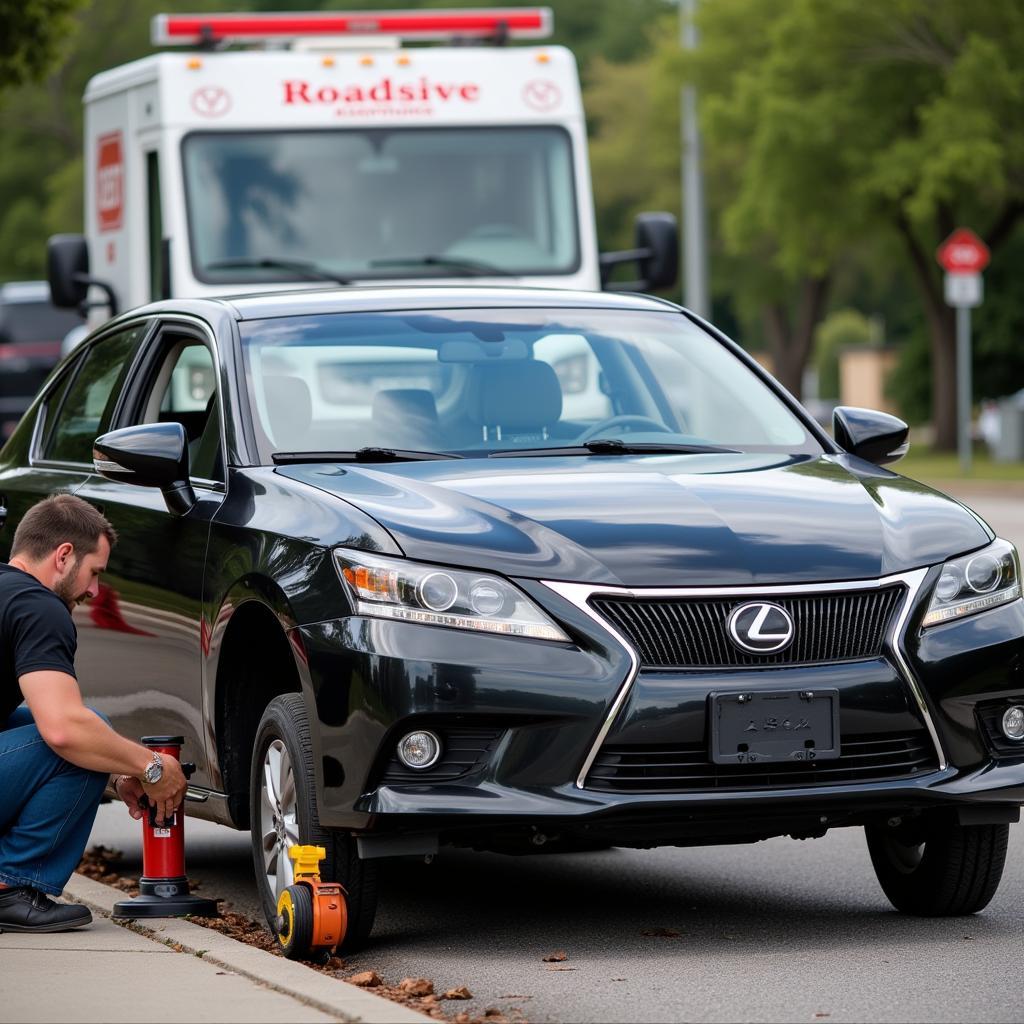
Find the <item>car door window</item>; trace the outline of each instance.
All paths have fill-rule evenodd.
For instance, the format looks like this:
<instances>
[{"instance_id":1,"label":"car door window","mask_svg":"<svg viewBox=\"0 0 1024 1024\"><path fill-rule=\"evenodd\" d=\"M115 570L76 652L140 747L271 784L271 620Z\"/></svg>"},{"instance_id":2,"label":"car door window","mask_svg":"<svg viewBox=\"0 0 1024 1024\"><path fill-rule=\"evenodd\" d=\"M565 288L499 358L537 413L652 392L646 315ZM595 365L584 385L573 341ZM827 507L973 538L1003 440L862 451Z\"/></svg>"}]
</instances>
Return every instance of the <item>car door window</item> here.
<instances>
[{"instance_id":1,"label":"car door window","mask_svg":"<svg viewBox=\"0 0 1024 1024\"><path fill-rule=\"evenodd\" d=\"M190 475L194 478L223 481L220 436L220 426L214 361L212 352L202 341L179 338L165 338L162 358L152 377L153 382L143 406L140 423L177 422L184 427L189 449Z\"/></svg>"},{"instance_id":2,"label":"car door window","mask_svg":"<svg viewBox=\"0 0 1024 1024\"><path fill-rule=\"evenodd\" d=\"M118 385L135 350L148 326L143 324L100 340L90 347L78 372L70 382L43 447L43 458L54 461L91 464L93 440L105 431L118 393Z\"/></svg>"}]
</instances>

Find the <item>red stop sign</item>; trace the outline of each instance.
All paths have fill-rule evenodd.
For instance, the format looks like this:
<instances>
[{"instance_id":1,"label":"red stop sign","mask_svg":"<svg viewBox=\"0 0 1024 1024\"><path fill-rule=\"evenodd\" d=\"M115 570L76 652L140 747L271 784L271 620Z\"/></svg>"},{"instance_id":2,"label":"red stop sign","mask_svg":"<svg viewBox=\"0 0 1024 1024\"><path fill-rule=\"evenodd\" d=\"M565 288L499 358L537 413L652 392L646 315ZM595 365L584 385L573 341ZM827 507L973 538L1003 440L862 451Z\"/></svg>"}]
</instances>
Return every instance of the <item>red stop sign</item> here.
<instances>
[{"instance_id":1,"label":"red stop sign","mask_svg":"<svg viewBox=\"0 0 1024 1024\"><path fill-rule=\"evenodd\" d=\"M966 228L958 228L938 247L936 254L937 261L949 273L978 273L988 265L990 258L989 249L975 233Z\"/></svg>"}]
</instances>

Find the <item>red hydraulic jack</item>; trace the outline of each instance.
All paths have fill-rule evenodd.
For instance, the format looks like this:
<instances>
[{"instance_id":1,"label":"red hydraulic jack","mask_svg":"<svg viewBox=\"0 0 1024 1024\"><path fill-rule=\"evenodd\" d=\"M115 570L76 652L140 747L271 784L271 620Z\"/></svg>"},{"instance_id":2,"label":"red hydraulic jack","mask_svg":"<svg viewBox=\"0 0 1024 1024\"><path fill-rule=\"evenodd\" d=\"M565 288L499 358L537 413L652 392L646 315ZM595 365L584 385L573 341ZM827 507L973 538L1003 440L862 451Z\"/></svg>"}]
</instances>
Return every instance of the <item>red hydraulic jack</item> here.
<instances>
[{"instance_id":1,"label":"red hydraulic jack","mask_svg":"<svg viewBox=\"0 0 1024 1024\"><path fill-rule=\"evenodd\" d=\"M112 915L114 919L145 919L192 915L206 917L219 917L216 901L195 896L190 893L185 870L184 843L184 803L176 809L171 821L157 825L156 809L151 806L143 817L143 874L139 882L140 895L115 903ZM180 759L180 751L184 741L183 737L151 736L142 738L141 742L151 750ZM187 779L195 771L195 765L188 762L180 766Z\"/></svg>"}]
</instances>

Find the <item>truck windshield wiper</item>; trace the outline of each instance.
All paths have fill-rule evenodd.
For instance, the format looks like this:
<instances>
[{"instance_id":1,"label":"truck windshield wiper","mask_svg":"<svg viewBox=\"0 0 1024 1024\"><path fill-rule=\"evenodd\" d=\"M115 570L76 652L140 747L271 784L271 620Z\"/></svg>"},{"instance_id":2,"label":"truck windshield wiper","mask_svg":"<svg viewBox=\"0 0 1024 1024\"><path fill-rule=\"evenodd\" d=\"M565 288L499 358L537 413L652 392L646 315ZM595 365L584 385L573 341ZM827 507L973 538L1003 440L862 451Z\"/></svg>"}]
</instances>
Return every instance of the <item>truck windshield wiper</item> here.
<instances>
[{"instance_id":1,"label":"truck windshield wiper","mask_svg":"<svg viewBox=\"0 0 1024 1024\"><path fill-rule=\"evenodd\" d=\"M464 456L453 453L375 447L367 446L355 450L339 451L279 452L272 453L272 459L275 464L289 464L323 462L386 462L460 459Z\"/></svg>"},{"instance_id":2,"label":"truck windshield wiper","mask_svg":"<svg viewBox=\"0 0 1024 1024\"><path fill-rule=\"evenodd\" d=\"M370 267L379 268L410 266L433 266L460 272L475 276L511 276L510 272L495 265L481 261L436 255L416 256L374 259L369 262Z\"/></svg>"},{"instance_id":3,"label":"truck windshield wiper","mask_svg":"<svg viewBox=\"0 0 1024 1024\"><path fill-rule=\"evenodd\" d=\"M343 285L349 284L350 280L312 262L271 257L224 259L205 264L206 269L213 270L242 269L276 269L294 272L309 280L321 280Z\"/></svg>"},{"instance_id":4,"label":"truck windshield wiper","mask_svg":"<svg viewBox=\"0 0 1024 1024\"><path fill-rule=\"evenodd\" d=\"M677 454L738 453L735 449L712 445L663 442L627 442L616 439L594 439L575 446L522 449L510 449L491 452L488 457L493 458L512 458L522 456L624 455L639 454Z\"/></svg>"}]
</instances>

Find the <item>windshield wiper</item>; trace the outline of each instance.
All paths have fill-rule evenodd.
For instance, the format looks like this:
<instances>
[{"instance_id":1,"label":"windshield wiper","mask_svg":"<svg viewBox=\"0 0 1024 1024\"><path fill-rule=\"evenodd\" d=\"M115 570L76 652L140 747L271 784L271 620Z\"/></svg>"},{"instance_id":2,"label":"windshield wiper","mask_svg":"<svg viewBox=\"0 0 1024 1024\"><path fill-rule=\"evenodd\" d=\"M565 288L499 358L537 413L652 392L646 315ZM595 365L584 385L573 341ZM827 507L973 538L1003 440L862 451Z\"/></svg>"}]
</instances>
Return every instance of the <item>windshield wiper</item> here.
<instances>
[{"instance_id":1,"label":"windshield wiper","mask_svg":"<svg viewBox=\"0 0 1024 1024\"><path fill-rule=\"evenodd\" d=\"M460 459L464 457L454 453L399 449L366 446L355 450L340 451L278 452L272 453L272 459L275 464L358 462L386 462Z\"/></svg>"},{"instance_id":2,"label":"windshield wiper","mask_svg":"<svg viewBox=\"0 0 1024 1024\"><path fill-rule=\"evenodd\" d=\"M491 452L488 457L493 458L512 458L522 456L624 455L639 454L675 454L738 453L735 449L712 445L663 442L627 442L616 439L594 439L575 446L522 449L510 449Z\"/></svg>"},{"instance_id":3,"label":"windshield wiper","mask_svg":"<svg viewBox=\"0 0 1024 1024\"><path fill-rule=\"evenodd\" d=\"M432 266L461 272L474 276L511 276L510 272L495 265L481 261L436 255L417 256L373 259L368 265L375 268L410 266Z\"/></svg>"},{"instance_id":4,"label":"windshield wiper","mask_svg":"<svg viewBox=\"0 0 1024 1024\"><path fill-rule=\"evenodd\" d=\"M321 280L343 285L349 284L350 280L312 262L271 257L224 259L205 264L205 268L211 270L244 269L276 269L294 272L301 275L308 280Z\"/></svg>"}]
</instances>

